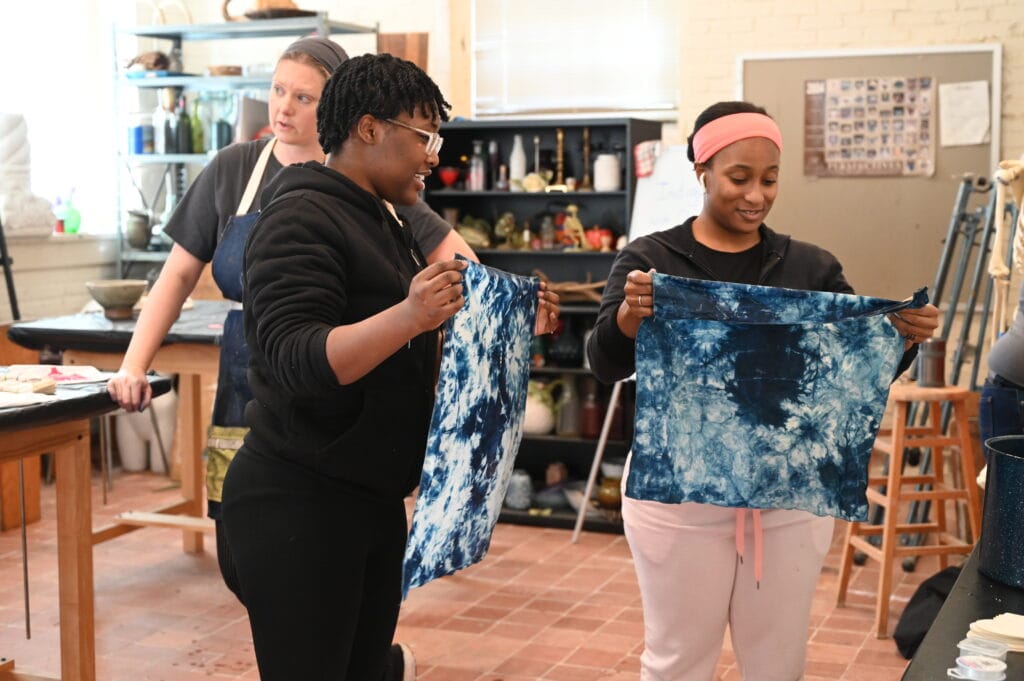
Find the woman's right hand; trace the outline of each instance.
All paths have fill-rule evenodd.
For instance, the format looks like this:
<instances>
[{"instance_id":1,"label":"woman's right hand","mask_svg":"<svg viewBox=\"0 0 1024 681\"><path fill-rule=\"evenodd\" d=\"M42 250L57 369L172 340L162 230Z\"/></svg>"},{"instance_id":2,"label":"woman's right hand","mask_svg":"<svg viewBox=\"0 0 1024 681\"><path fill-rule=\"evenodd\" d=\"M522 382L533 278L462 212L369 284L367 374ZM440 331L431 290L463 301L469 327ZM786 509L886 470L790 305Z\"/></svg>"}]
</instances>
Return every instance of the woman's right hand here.
<instances>
[{"instance_id":1,"label":"woman's right hand","mask_svg":"<svg viewBox=\"0 0 1024 681\"><path fill-rule=\"evenodd\" d=\"M623 289L624 298L617 311L617 322L623 334L630 338L635 338L642 320L653 315L653 273L656 271L652 269L647 272L639 270L634 270L628 273Z\"/></svg>"},{"instance_id":2,"label":"woman's right hand","mask_svg":"<svg viewBox=\"0 0 1024 681\"><path fill-rule=\"evenodd\" d=\"M462 276L461 272L467 265L466 261L458 260L446 260L430 265L418 273L411 281L406 301L413 317L413 323L420 333L438 328L442 323L462 308L465 302L463 295Z\"/></svg>"},{"instance_id":3,"label":"woman's right hand","mask_svg":"<svg viewBox=\"0 0 1024 681\"><path fill-rule=\"evenodd\" d=\"M134 371L122 367L107 383L107 390L113 400L117 402L122 408L132 412L141 411L151 404L152 391L144 372Z\"/></svg>"}]
</instances>

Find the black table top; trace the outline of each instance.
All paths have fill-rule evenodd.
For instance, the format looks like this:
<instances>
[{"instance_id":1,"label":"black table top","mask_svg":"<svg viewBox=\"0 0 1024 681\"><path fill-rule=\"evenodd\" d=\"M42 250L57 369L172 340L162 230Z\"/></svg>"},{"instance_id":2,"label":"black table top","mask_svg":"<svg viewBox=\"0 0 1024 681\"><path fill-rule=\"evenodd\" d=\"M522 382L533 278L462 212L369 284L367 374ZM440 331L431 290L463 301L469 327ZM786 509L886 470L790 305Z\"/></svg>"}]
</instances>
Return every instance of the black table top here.
<instances>
[{"instance_id":1,"label":"black table top","mask_svg":"<svg viewBox=\"0 0 1024 681\"><path fill-rule=\"evenodd\" d=\"M68 421L89 418L116 410L118 406L106 391L106 382L100 382L69 385L58 385L56 393L58 400L18 407L0 408L0 433L27 429ZM153 375L148 377L154 398L171 390L171 378Z\"/></svg>"},{"instance_id":2,"label":"black table top","mask_svg":"<svg viewBox=\"0 0 1024 681\"><path fill-rule=\"evenodd\" d=\"M971 623L980 619L989 619L1006 612L1024 615L1024 590L1001 584L979 573L977 569L977 549L969 557L943 606L902 677L903 681L934 681L938 679L947 679L946 670L956 666L955 660L959 655L958 643L965 637ZM1024 653L1008 652L1006 677L1008 681L1024 679Z\"/></svg>"},{"instance_id":3,"label":"black table top","mask_svg":"<svg viewBox=\"0 0 1024 681\"><path fill-rule=\"evenodd\" d=\"M109 320L101 312L70 315L16 323L9 328L8 335L11 341L30 349L40 350L45 346L60 350L73 350L99 352L122 352L127 348L137 320ZM220 345L224 321L231 304L227 301L195 301L191 309L183 310L165 338L164 344L181 343Z\"/></svg>"}]
</instances>

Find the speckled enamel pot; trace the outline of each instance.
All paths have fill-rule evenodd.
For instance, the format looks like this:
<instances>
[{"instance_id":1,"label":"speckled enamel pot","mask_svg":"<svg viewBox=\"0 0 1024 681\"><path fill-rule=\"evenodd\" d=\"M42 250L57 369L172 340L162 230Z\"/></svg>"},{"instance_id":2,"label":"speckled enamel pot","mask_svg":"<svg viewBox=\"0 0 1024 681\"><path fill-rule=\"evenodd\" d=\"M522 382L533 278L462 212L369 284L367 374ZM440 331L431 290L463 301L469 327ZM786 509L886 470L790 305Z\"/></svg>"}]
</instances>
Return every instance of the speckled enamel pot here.
<instances>
[{"instance_id":1,"label":"speckled enamel pot","mask_svg":"<svg viewBox=\"0 0 1024 681\"><path fill-rule=\"evenodd\" d=\"M1024 589L1024 529L1024 435L1010 435L990 438L984 442L989 454L981 538L979 552L979 571L992 579L1011 586Z\"/></svg>"}]
</instances>

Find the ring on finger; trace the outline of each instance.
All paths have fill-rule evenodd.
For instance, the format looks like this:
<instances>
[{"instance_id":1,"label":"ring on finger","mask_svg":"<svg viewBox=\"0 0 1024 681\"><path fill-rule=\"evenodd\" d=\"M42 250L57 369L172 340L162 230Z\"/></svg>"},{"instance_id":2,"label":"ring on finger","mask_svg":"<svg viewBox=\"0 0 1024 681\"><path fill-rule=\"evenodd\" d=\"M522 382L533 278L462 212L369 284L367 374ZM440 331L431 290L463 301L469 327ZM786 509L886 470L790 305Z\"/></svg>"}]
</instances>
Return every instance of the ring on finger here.
<instances>
[{"instance_id":1,"label":"ring on finger","mask_svg":"<svg viewBox=\"0 0 1024 681\"><path fill-rule=\"evenodd\" d=\"M638 295L638 305L642 307L643 306L644 306L643 300L644 296L642 295Z\"/></svg>"}]
</instances>

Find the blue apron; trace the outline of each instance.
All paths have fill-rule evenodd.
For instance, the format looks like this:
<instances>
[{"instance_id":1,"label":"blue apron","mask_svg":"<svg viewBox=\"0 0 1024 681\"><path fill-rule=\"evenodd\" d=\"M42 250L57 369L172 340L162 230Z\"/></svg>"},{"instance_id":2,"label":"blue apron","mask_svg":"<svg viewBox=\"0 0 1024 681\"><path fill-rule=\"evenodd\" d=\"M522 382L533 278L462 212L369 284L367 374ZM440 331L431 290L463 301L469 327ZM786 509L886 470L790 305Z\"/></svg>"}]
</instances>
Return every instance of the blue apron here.
<instances>
[{"instance_id":1,"label":"blue apron","mask_svg":"<svg viewBox=\"0 0 1024 681\"><path fill-rule=\"evenodd\" d=\"M250 352L245 340L241 307L229 311L224 323L221 345L217 388L206 450L207 468L207 491L211 506L211 515L215 516L227 467L239 447L247 430L244 426L244 409L252 395L246 376ZM229 219L216 247L212 261L212 276L226 299L242 303L242 281L245 242L260 213L249 211L276 141L272 140L264 148L251 174L235 215Z\"/></svg>"}]
</instances>

